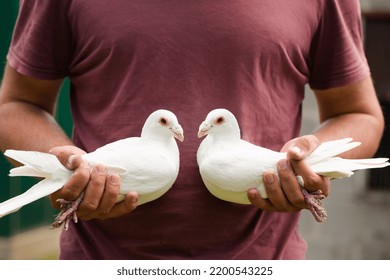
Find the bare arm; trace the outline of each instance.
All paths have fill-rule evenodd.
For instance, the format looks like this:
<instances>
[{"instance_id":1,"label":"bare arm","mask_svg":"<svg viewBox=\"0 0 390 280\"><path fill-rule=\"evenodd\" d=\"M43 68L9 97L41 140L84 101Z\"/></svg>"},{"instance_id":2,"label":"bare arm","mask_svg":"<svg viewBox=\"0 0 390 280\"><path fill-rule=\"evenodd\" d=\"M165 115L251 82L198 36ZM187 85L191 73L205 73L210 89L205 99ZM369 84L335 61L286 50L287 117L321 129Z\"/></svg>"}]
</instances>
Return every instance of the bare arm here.
<instances>
[{"instance_id":1,"label":"bare arm","mask_svg":"<svg viewBox=\"0 0 390 280\"><path fill-rule=\"evenodd\" d=\"M63 80L38 80L21 74L7 64L0 91L0 138L0 147L2 151L9 149L31 150L54 153L65 166L75 171L72 176L62 189L51 195L52 205L59 209L56 199L61 198L72 201L85 192L84 198L79 208L78 216L85 219L117 217L131 211L137 206L137 195L133 193L127 195L123 202L116 204L116 200L120 186L120 179L118 175L108 175L104 166L97 166L91 170L88 162L82 160L81 155L85 152L75 146L62 130L53 117L55 111L58 94Z\"/></svg>"},{"instance_id":2,"label":"bare arm","mask_svg":"<svg viewBox=\"0 0 390 280\"><path fill-rule=\"evenodd\" d=\"M0 91L0 132L0 147L2 151L10 148L48 152L52 147L62 145L70 145L71 141L57 124L53 117L59 90L63 80L43 81L39 81L20 74L7 65L5 71Z\"/></svg>"},{"instance_id":3,"label":"bare arm","mask_svg":"<svg viewBox=\"0 0 390 280\"><path fill-rule=\"evenodd\" d=\"M351 137L356 141L362 142L361 146L343 154L342 157L358 158L371 157L377 149L383 132L384 124L383 116L370 77L359 82L343 87L324 90L315 90L319 110L321 125L310 135L304 136L293 139L284 145L282 150L288 152L288 160L282 160L278 165L278 173L280 180L271 172L265 172L263 179L269 199L262 199L256 190L252 189L248 193L249 198L254 205L262 209L272 211L296 211L307 207L298 183L296 179L296 174L301 175L305 182L305 188L310 191L320 190L327 196L329 192L329 180L312 172L310 168L302 160L323 141ZM297 153L292 147L298 147L301 152Z\"/></svg>"},{"instance_id":4,"label":"bare arm","mask_svg":"<svg viewBox=\"0 0 390 280\"><path fill-rule=\"evenodd\" d=\"M344 154L343 157L356 158L372 157L377 150L384 128L384 121L382 112L370 77L359 82L348 86L327 90L314 90L317 100L319 111L321 124L313 133L321 142L346 137L351 137L356 141L360 141L362 145Z\"/></svg>"}]
</instances>

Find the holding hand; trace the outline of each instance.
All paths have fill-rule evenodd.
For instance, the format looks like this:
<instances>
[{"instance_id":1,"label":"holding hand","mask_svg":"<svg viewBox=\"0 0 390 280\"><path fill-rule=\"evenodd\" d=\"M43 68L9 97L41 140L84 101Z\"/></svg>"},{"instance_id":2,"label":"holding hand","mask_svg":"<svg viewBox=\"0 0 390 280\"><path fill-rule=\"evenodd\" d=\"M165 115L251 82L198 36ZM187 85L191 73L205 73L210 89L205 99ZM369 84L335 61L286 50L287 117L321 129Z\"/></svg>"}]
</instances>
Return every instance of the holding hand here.
<instances>
[{"instance_id":1,"label":"holding hand","mask_svg":"<svg viewBox=\"0 0 390 280\"><path fill-rule=\"evenodd\" d=\"M140 137L129 137L109 143L88 154L82 150L71 145L52 148L50 153L34 151L7 150L4 154L8 157L24 165L10 170L10 176L32 176L45 178L27 191L0 204L0 217L12 213L42 197L50 195L53 206L61 208L61 212L52 227L58 227L65 222L65 229L72 218L76 223L78 215L84 219L103 219L117 217L133 211L137 206L157 199L163 195L171 188L177 177L179 169L179 151L175 138L180 141L184 140L183 130L176 117L171 111L161 109L152 112L146 120L142 129Z\"/></svg>"},{"instance_id":2,"label":"holding hand","mask_svg":"<svg viewBox=\"0 0 390 280\"><path fill-rule=\"evenodd\" d=\"M295 138L286 143L280 153L251 143L241 139L239 124L234 115L226 109L216 109L211 111L200 125L198 134L199 138L207 135L200 145L197 152L197 160L203 181L208 189L214 196L227 201L244 204L252 204L261 209L269 211L284 211L288 212L297 211L306 208L310 210L317 221L322 222L327 219L327 214L320 200L329 194L330 178L343 178L352 176L355 170L374 168L382 168L390 165L387 158L349 159L344 159L337 156L360 145L360 142L353 142L351 137L320 143L316 136L310 135Z\"/></svg>"},{"instance_id":3,"label":"holding hand","mask_svg":"<svg viewBox=\"0 0 390 280\"><path fill-rule=\"evenodd\" d=\"M302 209L310 209L303 195L306 189L308 193L315 193L320 190L318 198L322 198L328 196L329 192L330 182L329 178L314 173L308 164L304 160L307 156L319 146L319 140L313 135L306 135L291 140L284 145L280 152L287 152L287 159L283 159L278 162L277 167L278 176L271 171L265 171L263 175L264 186L268 195L267 199L262 198L256 189L252 189L248 191L248 197L252 204L261 209L269 211L282 211L291 212L298 211ZM302 187L297 179L298 174L303 180L305 190L302 190Z\"/></svg>"},{"instance_id":4,"label":"holding hand","mask_svg":"<svg viewBox=\"0 0 390 280\"><path fill-rule=\"evenodd\" d=\"M74 146L61 146L53 148L50 152L55 155L65 167L74 172L63 188L49 196L53 207L60 209L61 205L58 200L75 201L84 193L82 200L78 208L77 213L78 217L86 220L95 219L104 219L117 217L129 213L137 207L138 195L133 192L128 193L120 203L117 203L120 189L120 176L113 174L108 174L104 165L98 165L92 168L87 161L82 158L84 151Z\"/></svg>"}]
</instances>

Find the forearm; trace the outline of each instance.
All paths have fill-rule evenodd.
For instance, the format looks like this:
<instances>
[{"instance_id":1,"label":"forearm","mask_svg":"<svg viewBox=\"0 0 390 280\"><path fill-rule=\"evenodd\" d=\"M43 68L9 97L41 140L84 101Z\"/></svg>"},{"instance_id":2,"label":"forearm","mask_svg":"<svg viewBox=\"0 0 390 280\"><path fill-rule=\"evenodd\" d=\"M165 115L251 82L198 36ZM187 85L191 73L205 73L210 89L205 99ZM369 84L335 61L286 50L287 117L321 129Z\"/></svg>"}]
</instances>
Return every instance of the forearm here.
<instances>
[{"instance_id":1,"label":"forearm","mask_svg":"<svg viewBox=\"0 0 390 280\"><path fill-rule=\"evenodd\" d=\"M63 131L50 113L35 105L21 101L11 101L0 105L0 149L3 151L10 149L33 150L47 152L53 147L63 145L72 145L71 141Z\"/></svg>"},{"instance_id":2,"label":"forearm","mask_svg":"<svg viewBox=\"0 0 390 280\"><path fill-rule=\"evenodd\" d=\"M373 156L378 147L384 128L384 119L370 76L363 80L347 86L325 90L314 90L316 95L320 118L320 125L314 132L321 142L343 138L350 137L354 140L362 143L361 146L341 155L344 157L357 158L364 158Z\"/></svg>"},{"instance_id":3,"label":"forearm","mask_svg":"<svg viewBox=\"0 0 390 280\"><path fill-rule=\"evenodd\" d=\"M367 114L351 113L331 118L323 122L313 133L320 141L320 142L350 137L354 140L362 143L360 146L345 153L341 156L349 158L361 158L372 157L375 153L379 145L383 130L383 119L379 116L375 116Z\"/></svg>"},{"instance_id":4,"label":"forearm","mask_svg":"<svg viewBox=\"0 0 390 280\"><path fill-rule=\"evenodd\" d=\"M57 123L53 117L55 110L58 93L62 83L63 79L53 80L39 80L20 74L7 63L0 91L0 149L4 151L8 149L33 150L47 152L54 146L67 145L71 144L71 140L66 135Z\"/></svg>"}]
</instances>

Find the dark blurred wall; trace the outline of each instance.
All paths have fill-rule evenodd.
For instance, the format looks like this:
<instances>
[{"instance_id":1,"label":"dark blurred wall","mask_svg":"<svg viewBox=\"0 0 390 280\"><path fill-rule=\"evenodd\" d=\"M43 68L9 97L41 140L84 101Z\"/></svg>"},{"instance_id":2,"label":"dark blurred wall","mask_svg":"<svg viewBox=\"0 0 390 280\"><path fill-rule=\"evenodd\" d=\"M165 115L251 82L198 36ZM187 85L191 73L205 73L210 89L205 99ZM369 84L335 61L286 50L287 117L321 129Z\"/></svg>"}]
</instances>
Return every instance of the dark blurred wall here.
<instances>
[{"instance_id":1,"label":"dark blurred wall","mask_svg":"<svg viewBox=\"0 0 390 280\"><path fill-rule=\"evenodd\" d=\"M383 6L379 9L377 8L363 9L363 16L365 25L365 46L368 62L370 66L375 88L385 116L385 131L378 151L375 157L390 157L390 77L390 0L388 1L388 6ZM370 170L368 186L370 189L381 190L390 190L390 173L388 169L379 169L375 170Z\"/></svg>"}]
</instances>

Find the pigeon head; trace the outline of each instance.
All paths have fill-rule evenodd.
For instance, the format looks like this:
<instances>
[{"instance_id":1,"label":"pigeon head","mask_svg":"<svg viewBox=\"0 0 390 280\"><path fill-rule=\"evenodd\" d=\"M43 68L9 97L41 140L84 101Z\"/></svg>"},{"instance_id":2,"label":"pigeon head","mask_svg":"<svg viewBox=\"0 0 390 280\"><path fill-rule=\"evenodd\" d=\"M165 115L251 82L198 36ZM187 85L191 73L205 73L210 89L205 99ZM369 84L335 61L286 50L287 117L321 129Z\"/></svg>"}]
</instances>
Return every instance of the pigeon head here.
<instances>
[{"instance_id":1,"label":"pigeon head","mask_svg":"<svg viewBox=\"0 0 390 280\"><path fill-rule=\"evenodd\" d=\"M200 138L206 135L218 135L227 136L231 135L236 138L240 138L240 131L238 123L235 117L231 112L226 109L215 109L209 113L204 121L200 125L198 133L198 137Z\"/></svg>"},{"instance_id":2,"label":"pigeon head","mask_svg":"<svg viewBox=\"0 0 390 280\"><path fill-rule=\"evenodd\" d=\"M142 130L141 137L145 137L154 138L162 136L170 137L174 137L180 141L184 141L184 135L183 130L176 117L175 114L170 111L161 109L152 113L147 119Z\"/></svg>"}]
</instances>

